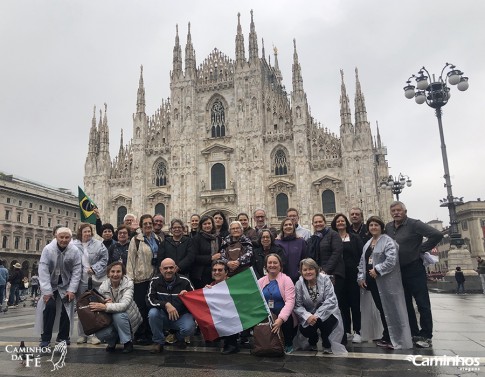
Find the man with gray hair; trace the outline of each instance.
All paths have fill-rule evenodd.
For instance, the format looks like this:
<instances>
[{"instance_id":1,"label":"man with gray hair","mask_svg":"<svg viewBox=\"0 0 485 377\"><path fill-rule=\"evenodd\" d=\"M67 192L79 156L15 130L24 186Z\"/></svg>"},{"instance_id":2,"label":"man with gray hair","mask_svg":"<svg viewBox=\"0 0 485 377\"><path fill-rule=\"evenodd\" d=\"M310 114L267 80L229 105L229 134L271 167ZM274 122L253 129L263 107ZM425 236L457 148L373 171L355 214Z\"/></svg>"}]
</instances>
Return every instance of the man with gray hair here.
<instances>
[{"instance_id":1,"label":"man with gray hair","mask_svg":"<svg viewBox=\"0 0 485 377\"><path fill-rule=\"evenodd\" d=\"M442 233L436 229L418 220L407 217L407 210L405 204L399 201L394 201L390 206L390 210L393 220L387 224L385 229L387 234L396 241L399 246L399 259L406 304L411 332L413 340L417 347L424 348L428 348L432 347L432 341L433 323L427 281L426 271L421 256L426 252L431 250L440 242L443 237ZM413 303L413 297L415 301L420 315L420 322L421 330L419 329ZM423 243L424 236L428 239Z\"/></svg>"},{"instance_id":2,"label":"man with gray hair","mask_svg":"<svg viewBox=\"0 0 485 377\"><path fill-rule=\"evenodd\" d=\"M257 208L253 213L254 225L255 223L254 229L257 231L254 233L254 237L250 237L254 247L260 246L259 245L259 235L261 231L261 230L266 229L270 229L269 230L275 239L277 235L277 230L273 227L269 227L266 223L266 214L265 210L261 208Z\"/></svg>"},{"instance_id":3,"label":"man with gray hair","mask_svg":"<svg viewBox=\"0 0 485 377\"><path fill-rule=\"evenodd\" d=\"M48 347L51 340L54 324L59 322L59 331L57 337L56 342L66 341L70 345L70 333L73 327L74 317L75 294L78 288L82 272L81 256L77 248L71 243L72 233L69 228L63 227L57 230L55 239L43 249L38 267L41 298L38 303L36 311L36 319L34 329L37 335L41 335L40 347Z\"/></svg>"}]
</instances>

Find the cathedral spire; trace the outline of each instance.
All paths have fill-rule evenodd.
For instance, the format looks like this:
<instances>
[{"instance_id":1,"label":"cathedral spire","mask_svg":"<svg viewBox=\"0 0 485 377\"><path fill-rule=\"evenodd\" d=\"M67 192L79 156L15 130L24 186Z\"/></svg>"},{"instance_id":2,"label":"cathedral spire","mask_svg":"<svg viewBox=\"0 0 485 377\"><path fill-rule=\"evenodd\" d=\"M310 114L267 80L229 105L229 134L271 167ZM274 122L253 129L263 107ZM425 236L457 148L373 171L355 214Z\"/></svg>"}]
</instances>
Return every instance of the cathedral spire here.
<instances>
[{"instance_id":1,"label":"cathedral spire","mask_svg":"<svg viewBox=\"0 0 485 377\"><path fill-rule=\"evenodd\" d=\"M143 75L143 65L141 65L140 68L140 72L139 85L137 93L137 113L145 113L145 93Z\"/></svg>"},{"instance_id":2,"label":"cathedral spire","mask_svg":"<svg viewBox=\"0 0 485 377\"><path fill-rule=\"evenodd\" d=\"M93 114L92 123L90 131L89 142L89 147L88 154L96 154L97 152L98 139L98 135L96 123L96 107L94 104L94 109Z\"/></svg>"},{"instance_id":3,"label":"cathedral spire","mask_svg":"<svg viewBox=\"0 0 485 377\"><path fill-rule=\"evenodd\" d=\"M119 158L118 156L119 161L120 161L123 155L124 151L124 146L123 133L123 129L121 129L120 145L119 152Z\"/></svg>"},{"instance_id":4,"label":"cathedral spire","mask_svg":"<svg viewBox=\"0 0 485 377\"><path fill-rule=\"evenodd\" d=\"M238 13L238 23L237 27L236 44L236 66L240 66L242 67L245 62L245 52L244 41L244 37L242 33L242 29L240 21L240 13Z\"/></svg>"},{"instance_id":5,"label":"cathedral spire","mask_svg":"<svg viewBox=\"0 0 485 377\"><path fill-rule=\"evenodd\" d=\"M251 10L251 21L250 25L249 42L249 62L252 63L257 62L259 58L258 48L257 35L255 30L255 26L253 18L253 10Z\"/></svg>"},{"instance_id":6,"label":"cathedral spire","mask_svg":"<svg viewBox=\"0 0 485 377\"><path fill-rule=\"evenodd\" d=\"M188 26L187 41L185 49L185 75L188 76L195 78L196 66L195 52L193 46L191 38L190 23L189 21Z\"/></svg>"},{"instance_id":7,"label":"cathedral spire","mask_svg":"<svg viewBox=\"0 0 485 377\"><path fill-rule=\"evenodd\" d=\"M296 39L293 39L294 49L293 59L292 72L293 94L295 95L304 96L303 83L303 81L301 73L301 67L299 63L298 56L296 48Z\"/></svg>"},{"instance_id":8,"label":"cathedral spire","mask_svg":"<svg viewBox=\"0 0 485 377\"><path fill-rule=\"evenodd\" d=\"M182 56L180 43L179 39L178 28L178 23L176 26L176 31L175 44L173 50L173 70L172 74L177 78L181 76L182 70Z\"/></svg>"},{"instance_id":9,"label":"cathedral spire","mask_svg":"<svg viewBox=\"0 0 485 377\"><path fill-rule=\"evenodd\" d=\"M262 40L262 57L265 61L266 60L265 55L264 39L263 37Z\"/></svg>"},{"instance_id":10,"label":"cathedral spire","mask_svg":"<svg viewBox=\"0 0 485 377\"><path fill-rule=\"evenodd\" d=\"M104 110L104 115L102 123L101 122L101 114L100 117L100 125L99 129L100 137L100 152L108 152L109 150L109 132L107 116L107 105L108 104L104 103L105 111Z\"/></svg>"},{"instance_id":11,"label":"cathedral spire","mask_svg":"<svg viewBox=\"0 0 485 377\"><path fill-rule=\"evenodd\" d=\"M382 146L380 134L379 128L378 121L376 121L377 129L377 148L381 148Z\"/></svg>"},{"instance_id":12,"label":"cathedral spire","mask_svg":"<svg viewBox=\"0 0 485 377\"><path fill-rule=\"evenodd\" d=\"M343 127L345 131L349 131L351 126L351 113L349 105L349 100L348 96L346 92L346 87L344 81L344 74L343 70L340 70L341 78L341 84L340 107L341 127Z\"/></svg>"},{"instance_id":13,"label":"cathedral spire","mask_svg":"<svg viewBox=\"0 0 485 377\"><path fill-rule=\"evenodd\" d=\"M361 90L361 85L359 79L358 73L358 69L356 68L355 67L356 83L355 106L355 121L356 127L357 129L357 125L361 126L361 123L366 122L367 122L367 115L364 96Z\"/></svg>"},{"instance_id":14,"label":"cathedral spire","mask_svg":"<svg viewBox=\"0 0 485 377\"><path fill-rule=\"evenodd\" d=\"M278 57L278 52L277 48L273 46L274 58L274 70L277 78L281 83L282 79L282 75L279 66Z\"/></svg>"}]
</instances>

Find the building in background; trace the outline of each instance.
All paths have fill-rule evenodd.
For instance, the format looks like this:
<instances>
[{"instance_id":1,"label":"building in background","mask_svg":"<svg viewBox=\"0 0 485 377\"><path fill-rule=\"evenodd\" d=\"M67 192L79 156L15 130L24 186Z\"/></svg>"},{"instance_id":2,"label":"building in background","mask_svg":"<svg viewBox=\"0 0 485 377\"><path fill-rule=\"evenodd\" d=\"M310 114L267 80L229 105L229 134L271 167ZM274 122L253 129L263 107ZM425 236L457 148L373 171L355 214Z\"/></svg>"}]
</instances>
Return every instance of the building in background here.
<instances>
[{"instance_id":1,"label":"building in background","mask_svg":"<svg viewBox=\"0 0 485 377\"><path fill-rule=\"evenodd\" d=\"M473 266L476 268L476 257L480 256L485 259L485 202L478 199L475 201L469 201L457 207L457 218L459 225L459 230L472 259ZM444 272L448 271L448 252L450 249L450 240L447 234L448 229L441 229L446 235L437 247L439 252L439 270ZM427 224L434 225L430 223L443 223L437 220L434 220Z\"/></svg>"},{"instance_id":2,"label":"building in background","mask_svg":"<svg viewBox=\"0 0 485 377\"><path fill-rule=\"evenodd\" d=\"M13 264L18 262L22 265L22 269L29 274L35 270L44 246L52 240L52 230L58 224L69 228L75 232L79 222L79 209L78 198L65 189L57 189L19 177L0 173L0 259L6 261L5 266L10 269Z\"/></svg>"},{"instance_id":3,"label":"building in background","mask_svg":"<svg viewBox=\"0 0 485 377\"><path fill-rule=\"evenodd\" d=\"M140 73L135 112L133 116L133 138L125 146L122 132L119 153L112 159L109 152L109 131L106 103L97 120L95 108L89 135L89 149L85 164L84 189L100 209L104 221L120 225L125 214L162 213L168 218L178 217L186 219L193 213L207 214L217 209L223 210L230 219L241 211L250 213L260 207L266 209L269 222L278 226L288 207L296 207L300 212L300 222L309 227L313 213L324 212L330 220L336 212L346 212L355 205L362 208L366 217L373 214L388 218L391 193L380 188L380 182L389 176L385 147L378 133L372 134L357 69L355 75L354 117L352 117L343 71L340 96L340 122L338 135L322 125L312 116L303 83L303 77L294 40L291 92L286 91L279 65L277 48L273 52L273 58L267 55L263 44L260 50L252 11L247 45L243 33L239 14L236 30L234 59L215 48L201 63L197 64L189 26L183 55L177 26L173 54L173 68L170 74L170 95L152 115L146 113L143 66ZM333 71L336 67L325 67L322 62L322 70Z\"/></svg>"}]
</instances>

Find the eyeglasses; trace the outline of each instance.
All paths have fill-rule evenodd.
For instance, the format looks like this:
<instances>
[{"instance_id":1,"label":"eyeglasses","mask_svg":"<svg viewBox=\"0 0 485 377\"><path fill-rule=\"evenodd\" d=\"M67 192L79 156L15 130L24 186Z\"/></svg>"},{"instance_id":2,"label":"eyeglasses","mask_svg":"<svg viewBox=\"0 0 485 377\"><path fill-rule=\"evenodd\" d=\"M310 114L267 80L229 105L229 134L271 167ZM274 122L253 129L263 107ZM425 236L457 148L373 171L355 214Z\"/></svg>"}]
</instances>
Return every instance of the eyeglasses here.
<instances>
[{"instance_id":1,"label":"eyeglasses","mask_svg":"<svg viewBox=\"0 0 485 377\"><path fill-rule=\"evenodd\" d=\"M264 214L263 216L255 216L255 218L265 218Z\"/></svg>"},{"instance_id":2,"label":"eyeglasses","mask_svg":"<svg viewBox=\"0 0 485 377\"><path fill-rule=\"evenodd\" d=\"M231 231L235 231L236 230L240 231L241 229L238 227L234 228L230 228Z\"/></svg>"},{"instance_id":3,"label":"eyeglasses","mask_svg":"<svg viewBox=\"0 0 485 377\"><path fill-rule=\"evenodd\" d=\"M128 232L124 231L120 231L116 234L121 235L128 235Z\"/></svg>"},{"instance_id":4,"label":"eyeglasses","mask_svg":"<svg viewBox=\"0 0 485 377\"><path fill-rule=\"evenodd\" d=\"M180 226L176 226L172 227L172 230L179 230L184 229Z\"/></svg>"},{"instance_id":5,"label":"eyeglasses","mask_svg":"<svg viewBox=\"0 0 485 377\"><path fill-rule=\"evenodd\" d=\"M212 269L212 272L223 272L224 270L224 268L221 268L217 269Z\"/></svg>"}]
</instances>

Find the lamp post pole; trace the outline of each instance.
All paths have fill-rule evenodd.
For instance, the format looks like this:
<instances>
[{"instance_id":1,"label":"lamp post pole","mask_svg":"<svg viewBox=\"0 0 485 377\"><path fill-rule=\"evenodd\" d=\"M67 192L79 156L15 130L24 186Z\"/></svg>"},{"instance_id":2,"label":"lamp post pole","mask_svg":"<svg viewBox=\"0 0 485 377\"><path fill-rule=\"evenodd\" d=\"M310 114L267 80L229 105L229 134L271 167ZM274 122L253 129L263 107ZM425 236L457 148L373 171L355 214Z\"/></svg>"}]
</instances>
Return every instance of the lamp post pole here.
<instances>
[{"instance_id":1,"label":"lamp post pole","mask_svg":"<svg viewBox=\"0 0 485 377\"><path fill-rule=\"evenodd\" d=\"M463 198L458 198L453 196L447 153L442 124L442 107L446 105L450 97L450 89L447 84L457 85L458 90L463 91L468 90L468 77L464 77L462 72L452 64L446 63L438 79L435 79L435 74L432 79L429 79L430 75L424 66L418 73L418 76L413 75L408 79L407 84L404 88L406 98L410 99L415 98L416 103L420 104L427 103L427 105L435 109L435 113L438 120L438 126L440 135L441 147L444 170L445 186L447 190L447 195L446 199L440 200L442 207L448 207L450 222L450 227L449 234L452 245L460 246L464 243L459 232L456 211L456 206L463 203ZM416 86L411 85L411 79L416 80ZM447 75L443 75L446 69L448 69Z\"/></svg>"}]
</instances>

